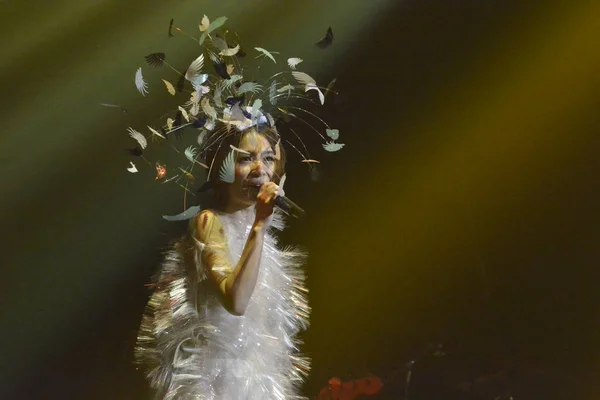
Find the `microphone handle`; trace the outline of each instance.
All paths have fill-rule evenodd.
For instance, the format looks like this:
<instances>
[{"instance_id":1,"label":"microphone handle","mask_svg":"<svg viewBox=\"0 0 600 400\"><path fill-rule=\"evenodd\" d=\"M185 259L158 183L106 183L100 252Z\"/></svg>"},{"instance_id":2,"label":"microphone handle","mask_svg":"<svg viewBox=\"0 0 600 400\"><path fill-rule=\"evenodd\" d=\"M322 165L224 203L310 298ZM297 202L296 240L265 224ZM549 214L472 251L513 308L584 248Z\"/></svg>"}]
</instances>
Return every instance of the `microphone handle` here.
<instances>
[{"instance_id":1,"label":"microphone handle","mask_svg":"<svg viewBox=\"0 0 600 400\"><path fill-rule=\"evenodd\" d=\"M274 202L276 206L295 218L299 218L305 215L305 211L301 208L295 203L285 196L276 197Z\"/></svg>"}]
</instances>

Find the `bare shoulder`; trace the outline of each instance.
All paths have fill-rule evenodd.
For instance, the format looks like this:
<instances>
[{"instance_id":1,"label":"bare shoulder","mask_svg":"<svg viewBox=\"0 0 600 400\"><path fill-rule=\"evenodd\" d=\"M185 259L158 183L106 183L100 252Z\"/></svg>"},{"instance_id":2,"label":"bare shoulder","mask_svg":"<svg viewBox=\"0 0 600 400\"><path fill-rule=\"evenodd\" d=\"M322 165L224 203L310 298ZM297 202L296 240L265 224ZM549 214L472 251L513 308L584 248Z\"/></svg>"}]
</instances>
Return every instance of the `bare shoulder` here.
<instances>
[{"instance_id":1,"label":"bare shoulder","mask_svg":"<svg viewBox=\"0 0 600 400\"><path fill-rule=\"evenodd\" d=\"M223 226L216 212L212 210L208 209L200 212L195 218L194 224L195 226L195 238L204 243L211 241L222 241L224 238Z\"/></svg>"},{"instance_id":2,"label":"bare shoulder","mask_svg":"<svg viewBox=\"0 0 600 400\"><path fill-rule=\"evenodd\" d=\"M194 235L196 239L205 245L201 253L202 264L207 271L215 280L219 285L227 275L224 271L231 271L235 268L231 261L228 249L228 243L218 212L211 210L204 210L195 217L195 230ZM213 268L218 265L221 268L225 268L223 271Z\"/></svg>"}]
</instances>

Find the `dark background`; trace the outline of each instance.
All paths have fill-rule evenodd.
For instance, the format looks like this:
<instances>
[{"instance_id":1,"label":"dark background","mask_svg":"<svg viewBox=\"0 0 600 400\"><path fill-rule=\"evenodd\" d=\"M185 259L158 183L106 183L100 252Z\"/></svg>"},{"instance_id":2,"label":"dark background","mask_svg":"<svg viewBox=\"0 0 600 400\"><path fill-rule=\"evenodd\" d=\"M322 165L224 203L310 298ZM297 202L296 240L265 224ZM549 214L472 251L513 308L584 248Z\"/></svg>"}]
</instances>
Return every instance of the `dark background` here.
<instances>
[{"instance_id":1,"label":"dark background","mask_svg":"<svg viewBox=\"0 0 600 400\"><path fill-rule=\"evenodd\" d=\"M151 171L127 174L127 126L143 126L167 109L157 73L147 75L152 94L144 99L135 89L132 78L144 55L159 50L172 55L173 64L184 65L197 56L197 47L180 37L167 39L166 30L170 17L192 32L203 15L229 17L228 26L254 45L282 51L281 57L304 57L303 69L323 85L335 77L340 95L327 102L320 115L339 131L346 148L335 154L324 154L318 142L310 143L321 166L321 180L312 182L304 165L292 157L286 192L308 211L308 219L293 222L281 239L307 247L311 255L307 269L313 312L311 329L304 335L314 370L304 390L312 399L333 375L347 381L374 373L386 382L381 398L401 398L405 362L416 359L413 399L449 398L458 384L504 370L510 377L516 399L588 399L597 398L599 273L598 107L600 94L597 7L586 2L434 1L214 2L186 1L17 3L0 1L0 17L5 34L0 42L5 56L0 67L3 130L0 139L0 159L4 167L0 204L2 212L0 265L5 277L1 292L1 399L142 399L148 396L145 380L132 365L132 350L141 313L149 292L143 285L158 266L161 248L186 227L161 220L160 215L180 212L181 192L155 183ZM323 51L313 47L329 25L337 36L332 47ZM120 103L130 111L127 117L97 105L101 102ZM444 343L445 355L421 357L433 343Z\"/></svg>"}]
</instances>

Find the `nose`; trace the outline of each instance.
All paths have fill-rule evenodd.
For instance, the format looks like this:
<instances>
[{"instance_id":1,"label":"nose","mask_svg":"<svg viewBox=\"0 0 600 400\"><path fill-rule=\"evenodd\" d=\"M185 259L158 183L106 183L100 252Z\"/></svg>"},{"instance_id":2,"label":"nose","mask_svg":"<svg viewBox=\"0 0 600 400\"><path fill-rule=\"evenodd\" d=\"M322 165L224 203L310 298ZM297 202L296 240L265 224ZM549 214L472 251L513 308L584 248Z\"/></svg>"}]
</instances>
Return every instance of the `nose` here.
<instances>
[{"instance_id":1,"label":"nose","mask_svg":"<svg viewBox=\"0 0 600 400\"><path fill-rule=\"evenodd\" d=\"M264 163L260 160L256 160L252 163L252 167L251 172L254 176L259 176L264 174L265 172L265 167Z\"/></svg>"}]
</instances>

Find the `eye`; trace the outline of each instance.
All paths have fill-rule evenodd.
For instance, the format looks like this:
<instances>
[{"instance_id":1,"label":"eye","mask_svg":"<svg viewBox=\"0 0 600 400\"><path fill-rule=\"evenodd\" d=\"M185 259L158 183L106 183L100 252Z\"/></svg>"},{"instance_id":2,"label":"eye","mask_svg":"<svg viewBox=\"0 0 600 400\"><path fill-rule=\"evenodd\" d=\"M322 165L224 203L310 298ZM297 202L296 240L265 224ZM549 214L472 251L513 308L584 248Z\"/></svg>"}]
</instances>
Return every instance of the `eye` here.
<instances>
[{"instance_id":1,"label":"eye","mask_svg":"<svg viewBox=\"0 0 600 400\"><path fill-rule=\"evenodd\" d=\"M275 162L275 158L272 156L267 156L266 158L265 156L265 161L269 163L271 163Z\"/></svg>"},{"instance_id":2,"label":"eye","mask_svg":"<svg viewBox=\"0 0 600 400\"><path fill-rule=\"evenodd\" d=\"M243 156L238 157L238 161L241 162L248 162L252 160L250 156L243 155Z\"/></svg>"}]
</instances>

